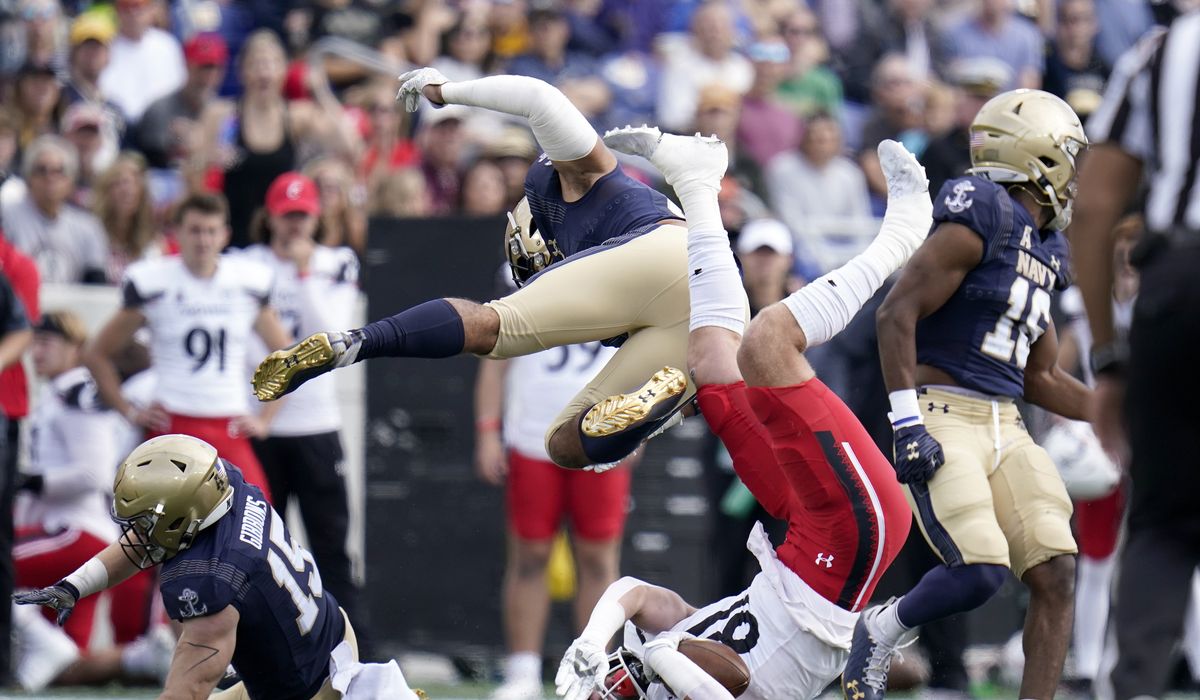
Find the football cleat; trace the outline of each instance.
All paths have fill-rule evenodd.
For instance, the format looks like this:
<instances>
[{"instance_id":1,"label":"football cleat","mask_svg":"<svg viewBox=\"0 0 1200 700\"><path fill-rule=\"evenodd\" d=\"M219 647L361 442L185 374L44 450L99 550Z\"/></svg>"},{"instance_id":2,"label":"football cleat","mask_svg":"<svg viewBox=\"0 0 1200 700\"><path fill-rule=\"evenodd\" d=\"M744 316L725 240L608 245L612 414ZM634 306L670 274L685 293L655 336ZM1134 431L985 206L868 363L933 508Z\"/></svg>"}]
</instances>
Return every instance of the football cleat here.
<instances>
[{"instance_id":1,"label":"football cleat","mask_svg":"<svg viewBox=\"0 0 1200 700\"><path fill-rule=\"evenodd\" d=\"M604 143L619 152L641 156L648 159L663 175L667 183L676 189L691 184L700 184L719 189L721 181L728 167L728 151L724 143L715 136L683 136L663 133L656 127L642 127L614 128L603 135Z\"/></svg>"},{"instance_id":2,"label":"football cleat","mask_svg":"<svg viewBox=\"0 0 1200 700\"><path fill-rule=\"evenodd\" d=\"M255 394L260 401L273 401L293 391L306 382L333 369L349 365L355 362L363 337L355 332L319 332L285 349L273 352L260 362L253 375L252 382Z\"/></svg>"},{"instance_id":3,"label":"football cleat","mask_svg":"<svg viewBox=\"0 0 1200 700\"><path fill-rule=\"evenodd\" d=\"M894 599L886 604L869 609L861 614L854 629L851 646L841 681L845 700L878 700L885 697L889 670L892 659L899 649L913 642L918 634L916 629L906 631L898 640L885 640L876 621L880 613L896 603Z\"/></svg>"},{"instance_id":4,"label":"football cleat","mask_svg":"<svg viewBox=\"0 0 1200 700\"><path fill-rule=\"evenodd\" d=\"M878 145L877 150L881 168L887 182L889 199L906 196L911 194L927 192L929 183L924 169L915 156L901 144L892 140L884 140Z\"/></svg>"},{"instance_id":5,"label":"football cleat","mask_svg":"<svg viewBox=\"0 0 1200 700\"><path fill-rule=\"evenodd\" d=\"M593 438L604 438L635 430L669 417L674 411L687 387L687 376L680 370L670 367L665 367L653 375L645 384L635 391L606 398L589 409L582 420L581 429L585 436Z\"/></svg>"}]
</instances>

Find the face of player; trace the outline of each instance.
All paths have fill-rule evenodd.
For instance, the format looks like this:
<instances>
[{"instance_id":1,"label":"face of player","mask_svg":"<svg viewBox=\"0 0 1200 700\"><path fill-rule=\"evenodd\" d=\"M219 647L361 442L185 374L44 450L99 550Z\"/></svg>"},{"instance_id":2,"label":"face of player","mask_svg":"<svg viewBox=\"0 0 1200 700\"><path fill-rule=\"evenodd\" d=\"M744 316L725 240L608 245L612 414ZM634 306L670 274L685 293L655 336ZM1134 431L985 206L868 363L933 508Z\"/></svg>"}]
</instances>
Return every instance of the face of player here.
<instances>
[{"instance_id":1,"label":"face of player","mask_svg":"<svg viewBox=\"0 0 1200 700\"><path fill-rule=\"evenodd\" d=\"M183 216L177 235L181 256L186 266L192 270L208 269L214 266L221 252L228 242L229 232L224 217L218 213L206 213L190 209Z\"/></svg>"},{"instance_id":2,"label":"face of player","mask_svg":"<svg viewBox=\"0 0 1200 700\"><path fill-rule=\"evenodd\" d=\"M46 378L52 378L73 367L78 365L78 347L70 343L58 333L46 332L35 332L32 346L31 355L34 368L39 377Z\"/></svg>"},{"instance_id":3,"label":"face of player","mask_svg":"<svg viewBox=\"0 0 1200 700\"><path fill-rule=\"evenodd\" d=\"M318 217L302 212L292 212L287 214L270 216L269 223L271 231L271 245L278 250L288 250L297 240L312 239L315 235L318 224Z\"/></svg>"}]
</instances>

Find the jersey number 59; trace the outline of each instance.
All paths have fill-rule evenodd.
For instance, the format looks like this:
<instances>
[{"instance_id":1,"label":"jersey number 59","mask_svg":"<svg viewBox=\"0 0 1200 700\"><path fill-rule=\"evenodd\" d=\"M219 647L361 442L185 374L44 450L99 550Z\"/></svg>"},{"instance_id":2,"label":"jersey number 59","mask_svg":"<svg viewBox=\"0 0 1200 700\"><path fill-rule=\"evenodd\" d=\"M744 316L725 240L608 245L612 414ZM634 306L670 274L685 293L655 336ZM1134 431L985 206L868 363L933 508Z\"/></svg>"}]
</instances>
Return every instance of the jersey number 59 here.
<instances>
[{"instance_id":1,"label":"jersey number 59","mask_svg":"<svg viewBox=\"0 0 1200 700\"><path fill-rule=\"evenodd\" d=\"M286 534L282 519L277 512L271 510L270 546L267 556L272 575L276 583L287 591L298 611L296 623L302 636L310 632L318 616L319 607L314 599L323 595L323 588L320 576L311 554ZM299 580L307 573L306 581Z\"/></svg>"},{"instance_id":2,"label":"jersey number 59","mask_svg":"<svg viewBox=\"0 0 1200 700\"><path fill-rule=\"evenodd\" d=\"M1023 277L1017 277L1012 284L1006 313L998 319L994 328L984 336L981 348L983 352L1004 362L1014 361L1018 368L1024 369L1030 352L1030 347L1042 334L1050 318L1051 297L1044 289L1037 287L1032 289L1029 281ZM1013 324L1017 324L1016 337L1013 337Z\"/></svg>"}]
</instances>

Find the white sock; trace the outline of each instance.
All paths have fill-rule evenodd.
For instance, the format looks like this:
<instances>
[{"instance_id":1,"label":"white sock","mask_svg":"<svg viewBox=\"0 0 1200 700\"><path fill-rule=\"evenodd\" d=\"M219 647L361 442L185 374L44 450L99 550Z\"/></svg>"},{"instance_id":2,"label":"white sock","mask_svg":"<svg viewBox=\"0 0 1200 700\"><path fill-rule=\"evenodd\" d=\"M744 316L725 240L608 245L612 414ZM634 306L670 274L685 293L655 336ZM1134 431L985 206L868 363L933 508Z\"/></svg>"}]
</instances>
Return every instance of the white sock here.
<instances>
[{"instance_id":1,"label":"white sock","mask_svg":"<svg viewBox=\"0 0 1200 700\"><path fill-rule=\"evenodd\" d=\"M910 629L901 622L898 617L898 606L899 600L883 609L875 618L875 623L883 641L893 645L899 642Z\"/></svg>"},{"instance_id":2,"label":"white sock","mask_svg":"<svg viewBox=\"0 0 1200 700\"><path fill-rule=\"evenodd\" d=\"M688 246L689 284L691 311L689 331L710 326L724 328L740 335L744 332L746 297L727 234L721 220L716 188L699 183L685 183L675 188L686 217L688 233Z\"/></svg>"},{"instance_id":3,"label":"white sock","mask_svg":"<svg viewBox=\"0 0 1200 700\"><path fill-rule=\"evenodd\" d=\"M542 662L541 655L535 652L518 652L508 655L505 664L505 680L509 681L533 679L540 683L542 675Z\"/></svg>"},{"instance_id":4,"label":"white sock","mask_svg":"<svg viewBox=\"0 0 1200 700\"><path fill-rule=\"evenodd\" d=\"M1105 639L1109 614L1111 581L1116 557L1110 556L1104 559L1097 559L1081 555L1078 559L1073 638L1075 672L1078 677L1094 680L1098 677Z\"/></svg>"},{"instance_id":5,"label":"white sock","mask_svg":"<svg viewBox=\"0 0 1200 700\"><path fill-rule=\"evenodd\" d=\"M807 347L814 347L828 341L847 326L852 318L875 293L887 278L904 264L920 244L928 230L931 220L928 214L928 196L923 192L890 201L879 234L866 249L841 267L826 274L787 297L783 303L792 313L807 339Z\"/></svg>"}]
</instances>

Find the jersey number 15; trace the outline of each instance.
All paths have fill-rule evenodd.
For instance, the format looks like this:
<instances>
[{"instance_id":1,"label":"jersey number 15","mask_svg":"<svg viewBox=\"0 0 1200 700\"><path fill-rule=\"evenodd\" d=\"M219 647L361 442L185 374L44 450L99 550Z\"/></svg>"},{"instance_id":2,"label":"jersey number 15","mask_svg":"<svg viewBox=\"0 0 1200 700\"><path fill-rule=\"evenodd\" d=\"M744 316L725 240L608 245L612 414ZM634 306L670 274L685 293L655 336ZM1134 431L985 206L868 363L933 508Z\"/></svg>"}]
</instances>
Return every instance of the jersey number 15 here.
<instances>
[{"instance_id":1,"label":"jersey number 15","mask_svg":"<svg viewBox=\"0 0 1200 700\"><path fill-rule=\"evenodd\" d=\"M296 623L301 635L309 634L320 612L315 598L323 596L323 588L320 576L311 554L287 535L281 518L277 512L271 511L270 546L267 556L272 575L276 583L287 591L298 611ZM307 573L306 581L299 580Z\"/></svg>"},{"instance_id":2,"label":"jersey number 15","mask_svg":"<svg viewBox=\"0 0 1200 700\"><path fill-rule=\"evenodd\" d=\"M1030 347L1041 335L1045 329L1043 322L1049 323L1051 300L1050 294L1040 287L1032 288L1032 296L1030 283L1025 277L1017 277L1012 284L1006 313L997 320L995 327L984 336L981 349L985 353L1004 362L1014 361L1018 368L1024 369L1030 352ZM1016 338L1013 338L1013 325L1017 325Z\"/></svg>"}]
</instances>

